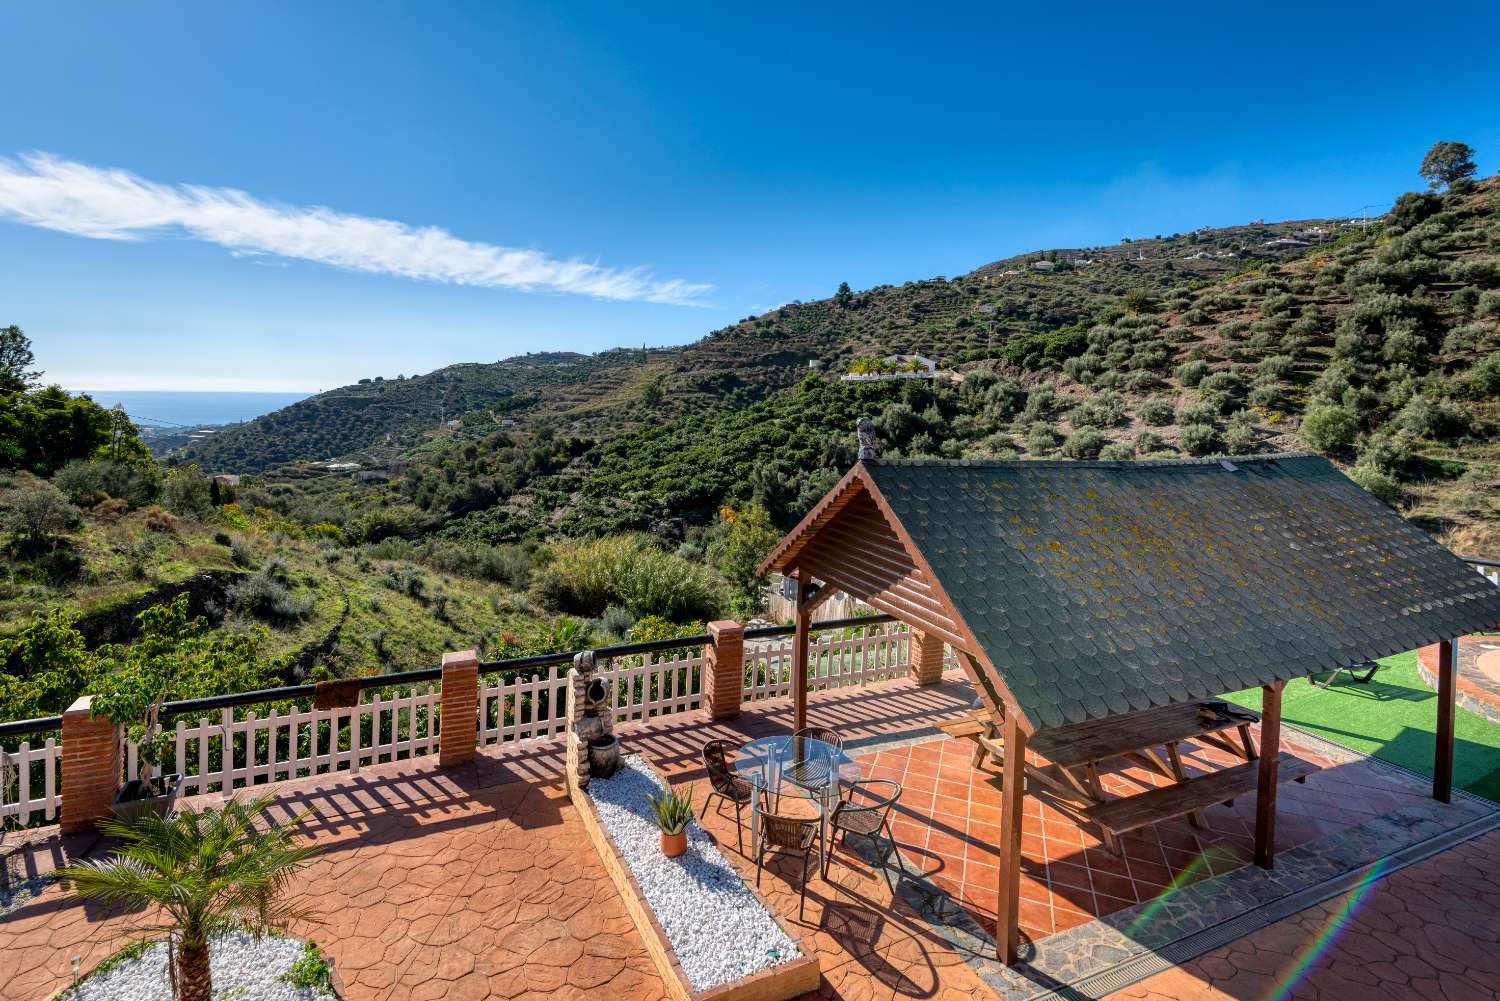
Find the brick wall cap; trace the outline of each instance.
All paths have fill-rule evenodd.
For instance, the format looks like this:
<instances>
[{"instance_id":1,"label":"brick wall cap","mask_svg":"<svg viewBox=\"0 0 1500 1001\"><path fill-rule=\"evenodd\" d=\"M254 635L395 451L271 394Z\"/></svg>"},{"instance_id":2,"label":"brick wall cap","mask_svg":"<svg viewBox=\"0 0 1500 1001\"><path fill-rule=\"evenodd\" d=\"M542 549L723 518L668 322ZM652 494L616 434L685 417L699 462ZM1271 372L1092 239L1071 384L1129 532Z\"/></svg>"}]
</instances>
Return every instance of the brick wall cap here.
<instances>
[{"instance_id":1,"label":"brick wall cap","mask_svg":"<svg viewBox=\"0 0 1500 1001\"><path fill-rule=\"evenodd\" d=\"M707 628L710 637L715 641L723 634L727 639L735 634L742 636L745 627L735 620L718 620L708 623Z\"/></svg>"},{"instance_id":2,"label":"brick wall cap","mask_svg":"<svg viewBox=\"0 0 1500 1001\"><path fill-rule=\"evenodd\" d=\"M80 695L64 712L63 716L92 716L92 705L93 695Z\"/></svg>"},{"instance_id":3,"label":"brick wall cap","mask_svg":"<svg viewBox=\"0 0 1500 1001\"><path fill-rule=\"evenodd\" d=\"M477 668L478 664L477 650L472 650L445 652L442 658L442 669L467 667L471 664Z\"/></svg>"}]
</instances>

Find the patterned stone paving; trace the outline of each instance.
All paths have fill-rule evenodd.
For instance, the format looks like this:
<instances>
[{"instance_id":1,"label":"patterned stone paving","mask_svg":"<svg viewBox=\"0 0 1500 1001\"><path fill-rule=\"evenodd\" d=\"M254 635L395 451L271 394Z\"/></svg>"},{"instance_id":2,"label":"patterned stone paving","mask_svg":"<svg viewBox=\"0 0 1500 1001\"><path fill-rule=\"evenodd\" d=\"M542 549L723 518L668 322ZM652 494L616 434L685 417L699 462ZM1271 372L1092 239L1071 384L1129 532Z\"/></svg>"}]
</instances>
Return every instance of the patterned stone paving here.
<instances>
[{"instance_id":1,"label":"patterned stone paving","mask_svg":"<svg viewBox=\"0 0 1500 1001\"><path fill-rule=\"evenodd\" d=\"M278 810L316 809L311 833L328 850L308 872L303 888L321 911L319 924L293 930L314 936L330 950L354 1000L608 997L613 1001L664 997L661 983L562 789L560 745L543 743L486 751L470 766L438 771L425 759L280 785ZM992 790L985 775L967 776L965 806L938 800L961 758L933 738L932 723L966 710L973 693L952 679L921 690L904 681L818 694L812 698L812 721L841 729L873 775L899 768L911 789L898 831L912 875L892 891L862 845L837 849L828 879L812 879L805 922L793 922L821 955L824 998L990 999L1011 993L991 961L993 909L981 892L992 871L982 851ZM1133 901L1103 875L1121 875L1077 824L1074 843L1060 806L1040 801L1027 813L1029 899L1047 906L1051 932L1031 907L1030 931L1047 950L1074 937L1069 954L1089 952L1109 961L1101 940L1180 868L1171 830L1151 850L1135 844L1123 864ZM140 915L111 915L68 901L55 885L0 920L0 1001L44 1001L68 982L70 957L78 955L85 970L122 943ZM744 740L785 730L790 708L782 699L752 706L736 721L711 724L695 713L621 726L621 738L702 802L701 743L714 737ZM1304 846L1340 839L1324 837L1410 810L1412 790L1340 762L1350 789L1287 799L1283 832L1306 825ZM52 837L29 843L0 841L17 876L42 875L71 854L99 853L106 846ZM783 915L796 916L797 877L793 862L776 860L766 870L762 890ZM1209 817L1208 847L1225 853L1244 846L1240 808ZM732 810L705 817L734 865L753 880L754 861L736 852ZM1259 871L1229 867L1235 856L1210 853L1203 875L1186 893ZM1487 890L1465 899L1469 923L1500 924L1500 897ZM931 808L912 778L932 771ZM1068 864L1086 870L1086 889ZM1111 781L1138 781L1125 771Z\"/></svg>"},{"instance_id":2,"label":"patterned stone paving","mask_svg":"<svg viewBox=\"0 0 1500 1001\"><path fill-rule=\"evenodd\" d=\"M1021 922L1024 936L1036 940L1159 896L1169 885L1180 886L1239 868L1249 861L1253 845L1254 796L1202 811L1203 828L1193 828L1184 818L1123 839L1124 857L1106 851L1094 827L1079 823L1076 806L1043 790L1025 799ZM970 743L938 740L860 756L866 775L903 782L902 804L894 823L896 837L923 876L966 907L980 925L992 933L997 897L1000 796L999 769L989 762L977 770L970 766ZM1284 784L1279 801L1278 848L1285 851L1405 807L1428 808L1429 786L1345 755L1342 764L1306 745L1290 749L1327 769L1304 784ZM1116 795L1167 782L1164 777L1136 764L1104 771L1100 776L1108 792ZM1190 743L1183 745L1183 762L1191 774L1239 762L1217 749Z\"/></svg>"},{"instance_id":3,"label":"patterned stone paving","mask_svg":"<svg viewBox=\"0 0 1500 1001\"><path fill-rule=\"evenodd\" d=\"M1313 907L1108 996L1111 1001L1348 1001L1354 999L1477 1001L1500 996L1500 834L1495 831Z\"/></svg>"},{"instance_id":4,"label":"patterned stone paving","mask_svg":"<svg viewBox=\"0 0 1500 1001\"><path fill-rule=\"evenodd\" d=\"M956 893L939 883L943 870L903 885L901 894L945 940L971 957L969 965L1007 1001L1037 998L1056 986L1079 983L1133 959L1150 956L1235 918L1255 922L1254 914L1290 896L1368 866L1393 853L1470 824L1494 824L1495 805L1461 793L1450 806L1429 799L1430 782L1379 762L1372 762L1309 735L1296 734L1285 741L1297 754L1329 765L1303 788L1283 786L1283 806L1292 817L1311 812L1326 825L1320 835L1278 854L1276 870L1268 872L1249 865L1227 846L1235 840L1221 833L1234 825L1205 815L1205 830L1192 833L1186 822L1157 825L1164 842L1158 846L1170 860L1174 833L1196 834L1205 843L1197 865L1189 861L1166 892L1148 896L1150 884L1135 884L1139 903L1127 906L1112 895L1093 894L1098 920L1073 920L1050 936L1024 935L1022 966L1008 970L993 960L993 912L966 895L963 884ZM1076 884L1085 876L1095 882L1102 873L1070 860L1064 881L1050 883L1052 860L1039 870L1035 858L1023 845L1023 872L1030 872L1033 905L1047 892L1055 914L1060 900L1071 906L1081 901ZM1022 834L1040 821L1052 841L1043 795L1040 809L1029 812ZM1126 841L1126 869L1150 844ZM1091 835L1081 830L1086 846Z\"/></svg>"}]
</instances>

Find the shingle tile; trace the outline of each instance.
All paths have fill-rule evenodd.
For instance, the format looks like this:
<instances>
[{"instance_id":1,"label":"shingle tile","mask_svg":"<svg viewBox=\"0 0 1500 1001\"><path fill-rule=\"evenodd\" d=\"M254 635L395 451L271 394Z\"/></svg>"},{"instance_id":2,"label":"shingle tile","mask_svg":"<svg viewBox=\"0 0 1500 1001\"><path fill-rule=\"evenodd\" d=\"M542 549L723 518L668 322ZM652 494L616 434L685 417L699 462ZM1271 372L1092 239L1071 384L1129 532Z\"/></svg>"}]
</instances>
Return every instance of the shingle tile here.
<instances>
[{"instance_id":1,"label":"shingle tile","mask_svg":"<svg viewBox=\"0 0 1500 1001\"><path fill-rule=\"evenodd\" d=\"M1041 726L1101 717L1144 705L1191 700L1224 690L1281 681L1500 623L1500 591L1317 456L1291 455L1237 460L1233 471L1214 460L1114 462L1000 462L868 461L864 469L928 561L939 583L1014 694L1024 715Z\"/></svg>"}]
</instances>

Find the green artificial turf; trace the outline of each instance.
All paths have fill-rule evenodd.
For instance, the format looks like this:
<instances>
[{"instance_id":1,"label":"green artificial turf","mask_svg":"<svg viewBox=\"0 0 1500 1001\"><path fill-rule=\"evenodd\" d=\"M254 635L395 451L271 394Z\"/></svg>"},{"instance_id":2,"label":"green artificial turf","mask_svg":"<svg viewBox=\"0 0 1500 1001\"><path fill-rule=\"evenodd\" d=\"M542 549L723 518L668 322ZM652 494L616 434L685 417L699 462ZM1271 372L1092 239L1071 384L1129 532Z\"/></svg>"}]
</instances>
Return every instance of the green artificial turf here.
<instances>
[{"instance_id":1,"label":"green artificial turf","mask_svg":"<svg viewBox=\"0 0 1500 1001\"><path fill-rule=\"evenodd\" d=\"M1368 684L1359 684L1344 672L1328 690L1319 690L1303 678L1287 684L1283 696L1283 721L1352 749L1430 776L1433 769L1437 698L1418 673L1415 651L1380 660L1381 668ZM1500 725L1459 708L1456 715L1454 782L1460 788L1500 803ZM1225 699L1255 710L1261 709L1261 690L1251 689L1226 695Z\"/></svg>"}]
</instances>

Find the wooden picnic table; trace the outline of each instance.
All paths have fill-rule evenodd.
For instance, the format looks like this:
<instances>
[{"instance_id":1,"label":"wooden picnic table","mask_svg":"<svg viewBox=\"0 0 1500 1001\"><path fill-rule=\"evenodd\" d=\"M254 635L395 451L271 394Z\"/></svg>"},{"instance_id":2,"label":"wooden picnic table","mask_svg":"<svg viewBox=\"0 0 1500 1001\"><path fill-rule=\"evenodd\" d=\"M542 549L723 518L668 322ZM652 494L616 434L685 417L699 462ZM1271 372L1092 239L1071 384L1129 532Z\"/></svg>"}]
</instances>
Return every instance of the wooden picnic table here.
<instances>
[{"instance_id":1,"label":"wooden picnic table","mask_svg":"<svg viewBox=\"0 0 1500 1001\"><path fill-rule=\"evenodd\" d=\"M1199 715L1198 703L1184 703L1058 727L1032 736L1029 745L1043 763L1023 762L1025 776L1085 806L1084 815L1098 822L1105 832L1106 846L1118 852L1116 835L1152 821L1188 814L1194 826L1201 826L1199 809L1253 787L1257 749L1249 729L1254 720L1231 718L1205 722ZM1108 803L1099 777L1099 764L1117 756L1134 760L1174 781L1175 786L1151 789ZM975 743L974 767L979 767L987 755L1003 764L1004 746L998 734L998 722L983 708L938 726L947 735ZM1190 739L1202 741L1243 759L1245 764L1189 780L1181 762L1179 743ZM1298 761L1283 768L1285 778L1300 781L1317 768ZM1166 762L1156 752L1157 746L1166 749ZM1238 744L1227 735L1231 731L1238 731Z\"/></svg>"},{"instance_id":2,"label":"wooden picnic table","mask_svg":"<svg viewBox=\"0 0 1500 1001\"><path fill-rule=\"evenodd\" d=\"M1163 775L1179 780L1183 777L1178 746L1182 740L1197 739L1249 761L1258 755L1249 728L1253 720L1234 719L1205 723L1199 718L1197 704L1188 702L1045 730L1031 738L1028 748L1046 761L1043 765L1026 764L1028 776L1072 798L1095 802L1105 798L1097 788L1097 766L1113 757L1128 757ZM985 709L976 709L953 721L938 725L949 736L975 742L974 767L981 766L986 755L1003 762L1003 745L998 735L998 724ZM1087 786L1072 772L1075 768L1085 769ZM1169 758L1164 763L1154 748L1165 747ZM1238 730L1239 746L1223 735Z\"/></svg>"},{"instance_id":3,"label":"wooden picnic table","mask_svg":"<svg viewBox=\"0 0 1500 1001\"><path fill-rule=\"evenodd\" d=\"M1086 804L1102 802L1105 798L1097 771L1100 763L1116 757L1125 757L1178 782L1185 778L1178 746L1184 740L1196 738L1249 761L1258 755L1246 720L1227 720L1205 724L1199 717L1197 703L1188 703L1155 708L1099 720L1091 720L1043 731L1032 738L1028 747L1046 762L1042 764L1025 763L1027 777L1070 799ZM998 724L984 709L976 709L955 721L938 726L950 736L975 742L974 767L980 767L987 755L1003 763L1003 745L998 736ZM1239 747L1222 735L1231 730L1239 731ZM1163 746L1168 754L1165 763L1154 749Z\"/></svg>"}]
</instances>

